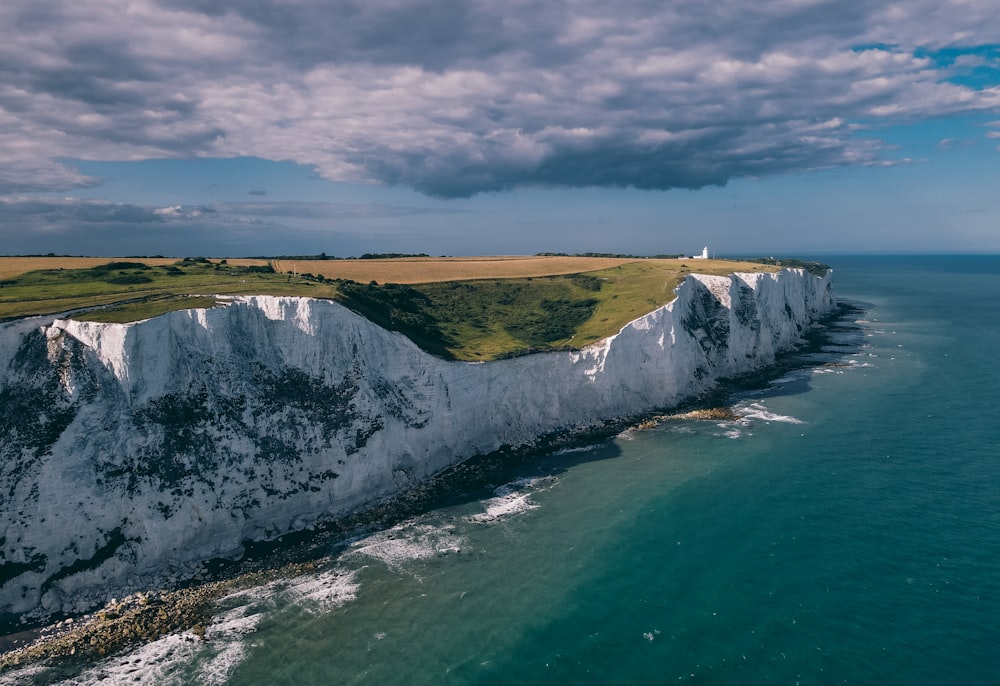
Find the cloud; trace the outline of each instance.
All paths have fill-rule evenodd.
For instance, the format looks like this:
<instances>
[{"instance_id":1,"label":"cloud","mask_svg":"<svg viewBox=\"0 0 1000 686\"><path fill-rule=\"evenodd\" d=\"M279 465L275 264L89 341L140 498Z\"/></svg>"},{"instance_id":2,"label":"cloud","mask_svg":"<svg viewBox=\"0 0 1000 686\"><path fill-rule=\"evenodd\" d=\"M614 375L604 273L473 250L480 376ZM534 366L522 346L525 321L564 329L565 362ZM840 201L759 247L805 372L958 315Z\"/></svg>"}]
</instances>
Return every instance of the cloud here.
<instances>
[{"instance_id":1,"label":"cloud","mask_svg":"<svg viewBox=\"0 0 1000 686\"><path fill-rule=\"evenodd\" d=\"M965 112L1000 110L1000 87L967 85L960 77L982 61L962 58L1000 36L1000 17L989 0L883 2L856 0L702 0L529 3L525 0L358 0L98 0L86 3L39 0L0 6L0 194L71 188L95 183L60 161L66 158L94 160L250 156L308 164L327 179L407 185L432 195L457 196L522 187L628 186L661 189L724 185L728 180L847 165L892 164L894 154L873 135L859 136L859 129Z\"/></svg>"},{"instance_id":2,"label":"cloud","mask_svg":"<svg viewBox=\"0 0 1000 686\"><path fill-rule=\"evenodd\" d=\"M325 221L348 218L380 218L436 214L454 214L462 211L452 208L434 207L428 208L397 206L374 203L344 203L283 201L281 202L261 202L219 203L209 210L217 213L221 218L278 217L288 219L311 219Z\"/></svg>"},{"instance_id":3,"label":"cloud","mask_svg":"<svg viewBox=\"0 0 1000 686\"><path fill-rule=\"evenodd\" d=\"M8 254L27 254L49 252L53 238L58 238L61 252L76 254L189 254L192 245L204 246L219 255L272 254L276 252L296 252L290 247L307 251L316 239L346 255L364 253L363 238L379 231L382 222L402 217L460 213L458 209L396 206L373 203L275 202L220 203L210 206L174 206L159 207L75 198L12 197L0 200L0 243ZM270 235L281 235L281 247L277 247Z\"/></svg>"},{"instance_id":4,"label":"cloud","mask_svg":"<svg viewBox=\"0 0 1000 686\"><path fill-rule=\"evenodd\" d=\"M273 202L222 203L211 206L176 205L157 207L75 198L45 199L25 197L0 198L0 244L10 253L40 253L54 235L58 235L64 250L81 254L93 254L93 237L102 236L109 241L116 239L133 244L132 253L163 252L155 247L165 241L177 245L175 254L184 254L191 244L178 240L179 236L188 236L199 242L213 244L232 252L233 244L248 249L246 227L267 227L284 235L290 240L308 240L310 236L337 236L339 224L345 221L351 223L350 234L360 222L369 231L381 220L413 216L458 213L457 209L395 206L372 203ZM273 252L273 245L261 243L257 246L258 253Z\"/></svg>"},{"instance_id":5,"label":"cloud","mask_svg":"<svg viewBox=\"0 0 1000 686\"><path fill-rule=\"evenodd\" d=\"M0 222L9 225L23 219L30 218L51 229L77 223L91 224L95 223L138 224L164 221L163 211L125 203L117 203L69 198L58 200L46 200L33 198L0 199Z\"/></svg>"}]
</instances>

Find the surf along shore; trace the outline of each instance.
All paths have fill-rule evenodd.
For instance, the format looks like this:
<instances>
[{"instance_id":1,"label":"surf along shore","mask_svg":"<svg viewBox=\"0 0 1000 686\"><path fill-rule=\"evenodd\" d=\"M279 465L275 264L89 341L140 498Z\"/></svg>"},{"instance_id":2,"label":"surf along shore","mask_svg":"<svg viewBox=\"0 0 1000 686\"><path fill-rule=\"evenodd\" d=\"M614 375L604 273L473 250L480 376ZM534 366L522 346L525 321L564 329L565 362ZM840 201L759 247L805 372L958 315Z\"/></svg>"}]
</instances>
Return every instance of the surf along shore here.
<instances>
[{"instance_id":1,"label":"surf along shore","mask_svg":"<svg viewBox=\"0 0 1000 686\"><path fill-rule=\"evenodd\" d=\"M828 344L826 324L838 321L854 312L844 304L805 337L805 346L781 355L774 365L740 378L725 380L710 393L680 406L625 419L611 420L595 430L579 433L558 433L539 438L532 446L514 451L501 450L471 459L398 496L372 505L356 515L320 523L306 531L283 536L273 541L249 545L241 561L218 560L207 563L203 574L191 584L171 589L152 589L114 600L97 611L78 617L67 617L50 625L21 628L7 627L9 634L0 637L0 673L36 663L89 665L166 636L180 634L193 641L209 641L205 634L222 598L241 591L321 572L333 565L338 554L354 540L391 527L411 517L430 510L456 493L475 493L543 454L609 440L624 432L647 430L664 421L697 421L738 422L740 417L731 407L733 394L760 388L793 369L819 366L808 357Z\"/></svg>"}]
</instances>

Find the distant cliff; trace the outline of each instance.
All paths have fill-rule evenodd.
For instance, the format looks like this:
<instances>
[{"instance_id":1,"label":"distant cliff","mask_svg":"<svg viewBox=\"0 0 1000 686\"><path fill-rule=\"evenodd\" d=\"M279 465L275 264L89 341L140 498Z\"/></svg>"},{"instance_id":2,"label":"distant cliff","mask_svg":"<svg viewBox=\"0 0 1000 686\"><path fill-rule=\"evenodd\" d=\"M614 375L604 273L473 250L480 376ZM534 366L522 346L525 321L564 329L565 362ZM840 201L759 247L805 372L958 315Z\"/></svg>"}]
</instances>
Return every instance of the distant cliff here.
<instances>
[{"instance_id":1,"label":"distant cliff","mask_svg":"<svg viewBox=\"0 0 1000 686\"><path fill-rule=\"evenodd\" d=\"M180 311L132 324L101 324L41 317L0 325L0 617L82 611L107 598L188 575L205 559L240 556L244 541L271 538L399 492L464 459L506 446L518 447L550 432L579 429L672 406L728 378L771 364L776 353L794 346L811 323L832 309L830 274L819 278L796 268L781 272L689 277L676 289L677 300L628 324L617 334L578 351L537 354L486 363L447 362L423 352L402 335L385 330L333 302L303 298L241 297L217 308Z\"/></svg>"}]
</instances>

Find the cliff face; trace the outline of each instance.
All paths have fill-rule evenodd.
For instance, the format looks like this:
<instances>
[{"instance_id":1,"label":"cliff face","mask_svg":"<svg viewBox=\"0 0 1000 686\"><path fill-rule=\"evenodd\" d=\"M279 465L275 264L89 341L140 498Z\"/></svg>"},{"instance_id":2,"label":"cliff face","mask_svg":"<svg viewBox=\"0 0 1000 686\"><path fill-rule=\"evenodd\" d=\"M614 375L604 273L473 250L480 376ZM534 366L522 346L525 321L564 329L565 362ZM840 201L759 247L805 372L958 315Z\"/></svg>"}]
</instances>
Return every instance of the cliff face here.
<instances>
[{"instance_id":1,"label":"cliff face","mask_svg":"<svg viewBox=\"0 0 1000 686\"><path fill-rule=\"evenodd\" d=\"M676 301L628 324L618 334L579 351L539 354L487 363L446 362L422 352L405 337L384 330L335 303L302 298L246 297L214 309L181 311L124 326L38 318L0 325L0 616L80 611L116 595L185 575L202 559L240 555L243 541L270 538L398 492L466 458L507 446L519 446L552 431L578 429L676 404L719 381L773 363L775 354L794 345L811 322L832 308L830 281L798 270L719 277L693 276L678 287Z\"/></svg>"}]
</instances>

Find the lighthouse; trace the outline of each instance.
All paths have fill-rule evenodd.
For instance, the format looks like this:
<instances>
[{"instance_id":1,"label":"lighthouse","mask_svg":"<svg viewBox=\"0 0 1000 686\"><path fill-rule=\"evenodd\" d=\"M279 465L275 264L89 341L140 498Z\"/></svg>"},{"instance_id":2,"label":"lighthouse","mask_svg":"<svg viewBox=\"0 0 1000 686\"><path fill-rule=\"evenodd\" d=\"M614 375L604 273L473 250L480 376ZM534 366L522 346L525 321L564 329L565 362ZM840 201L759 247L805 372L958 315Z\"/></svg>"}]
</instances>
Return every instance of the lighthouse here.
<instances>
[{"instance_id":1,"label":"lighthouse","mask_svg":"<svg viewBox=\"0 0 1000 686\"><path fill-rule=\"evenodd\" d=\"M702 251L700 255L696 255L691 258L693 259L709 259L709 249L706 245Z\"/></svg>"}]
</instances>

